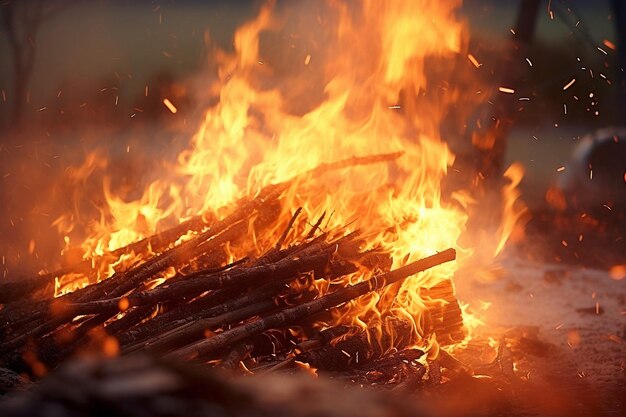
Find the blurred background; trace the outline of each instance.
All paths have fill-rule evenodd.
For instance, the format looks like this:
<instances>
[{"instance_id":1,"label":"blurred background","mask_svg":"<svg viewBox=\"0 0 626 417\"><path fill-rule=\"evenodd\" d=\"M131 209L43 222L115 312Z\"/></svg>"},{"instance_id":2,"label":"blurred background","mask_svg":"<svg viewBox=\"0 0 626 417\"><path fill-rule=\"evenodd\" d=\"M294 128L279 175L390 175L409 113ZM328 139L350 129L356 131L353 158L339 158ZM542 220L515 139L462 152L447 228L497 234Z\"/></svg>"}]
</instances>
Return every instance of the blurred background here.
<instances>
[{"instance_id":1,"label":"blurred background","mask_svg":"<svg viewBox=\"0 0 626 417\"><path fill-rule=\"evenodd\" d=\"M69 204L74 183L57 181L78 169L97 148L102 170L117 172L110 187L131 198L141 186L160 174L156 161L172 161L187 145L204 111L216 97L208 93L206 80L212 78L210 57L214 48L232 50L233 30L256 15L261 3L257 1L230 0L124 1L120 0L74 1L0 0L1 25L0 50L0 231L4 274L29 273L46 267L63 243L52 222L68 207L59 207L59 200ZM624 98L624 12L621 0L510 0L465 0L458 13L467 22L467 52L460 56L451 82L462 86L469 70L481 82L465 86L468 93L482 96L481 103L469 119L442 127L442 134L458 156L459 164L475 164L480 172L500 172L516 160L527 168L520 191L533 216L527 228L527 238L518 243L525 257L553 262L578 262L605 268L624 261L624 202L626 187L626 155L620 125L626 124L626 108ZM488 133L494 112L506 115L507 128ZM481 134L496 135L496 147L482 150L479 138ZM96 219L98 200L88 202ZM176 110L163 104L166 98ZM103 181L94 174L90 181Z\"/></svg>"}]
</instances>

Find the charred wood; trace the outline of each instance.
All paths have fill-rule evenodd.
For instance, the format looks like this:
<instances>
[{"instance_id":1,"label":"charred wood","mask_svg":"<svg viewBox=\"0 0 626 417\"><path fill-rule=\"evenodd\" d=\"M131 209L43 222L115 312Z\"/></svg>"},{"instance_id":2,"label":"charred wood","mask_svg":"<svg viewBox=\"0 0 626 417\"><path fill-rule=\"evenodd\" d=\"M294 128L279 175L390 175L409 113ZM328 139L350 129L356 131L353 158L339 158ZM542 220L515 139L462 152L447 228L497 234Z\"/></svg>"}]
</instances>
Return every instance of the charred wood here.
<instances>
[{"instance_id":1,"label":"charred wood","mask_svg":"<svg viewBox=\"0 0 626 417\"><path fill-rule=\"evenodd\" d=\"M228 346L272 328L277 328L294 323L304 318L312 316L327 309L335 307L373 291L381 289L388 285L398 282L424 270L455 259L456 253L452 248L442 252L412 263L387 273L378 275L366 281L353 285L348 286L309 302L274 313L252 322L239 326L172 352L167 356L179 358L192 359L205 356L224 349Z\"/></svg>"}]
</instances>

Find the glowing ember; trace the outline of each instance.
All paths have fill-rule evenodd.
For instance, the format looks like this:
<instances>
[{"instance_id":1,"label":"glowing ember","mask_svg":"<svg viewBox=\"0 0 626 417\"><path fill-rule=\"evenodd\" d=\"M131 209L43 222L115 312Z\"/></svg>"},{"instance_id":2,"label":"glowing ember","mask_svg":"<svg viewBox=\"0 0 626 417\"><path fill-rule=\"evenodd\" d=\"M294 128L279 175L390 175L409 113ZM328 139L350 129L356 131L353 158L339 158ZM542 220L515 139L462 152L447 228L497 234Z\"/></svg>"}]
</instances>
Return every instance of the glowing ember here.
<instances>
[{"instance_id":1,"label":"glowing ember","mask_svg":"<svg viewBox=\"0 0 626 417\"><path fill-rule=\"evenodd\" d=\"M473 65L477 68L480 68L481 64L478 61L472 54L468 54L468 58Z\"/></svg>"},{"instance_id":2,"label":"glowing ember","mask_svg":"<svg viewBox=\"0 0 626 417\"><path fill-rule=\"evenodd\" d=\"M612 41L605 39L603 40L603 44L607 47L612 50L616 50L617 49L615 44Z\"/></svg>"},{"instance_id":3,"label":"glowing ember","mask_svg":"<svg viewBox=\"0 0 626 417\"><path fill-rule=\"evenodd\" d=\"M177 113L177 109L173 104L168 98L164 98L166 99L163 99L163 103L168 109L171 113L175 114Z\"/></svg>"},{"instance_id":4,"label":"glowing ember","mask_svg":"<svg viewBox=\"0 0 626 417\"><path fill-rule=\"evenodd\" d=\"M609 269L609 275L612 279L617 280L623 280L626 276L626 264L623 264L619 265L615 265Z\"/></svg>"},{"instance_id":5,"label":"glowing ember","mask_svg":"<svg viewBox=\"0 0 626 417\"><path fill-rule=\"evenodd\" d=\"M573 79L564 86L563 89L564 91L571 87L576 81L575 77L574 79Z\"/></svg>"}]
</instances>

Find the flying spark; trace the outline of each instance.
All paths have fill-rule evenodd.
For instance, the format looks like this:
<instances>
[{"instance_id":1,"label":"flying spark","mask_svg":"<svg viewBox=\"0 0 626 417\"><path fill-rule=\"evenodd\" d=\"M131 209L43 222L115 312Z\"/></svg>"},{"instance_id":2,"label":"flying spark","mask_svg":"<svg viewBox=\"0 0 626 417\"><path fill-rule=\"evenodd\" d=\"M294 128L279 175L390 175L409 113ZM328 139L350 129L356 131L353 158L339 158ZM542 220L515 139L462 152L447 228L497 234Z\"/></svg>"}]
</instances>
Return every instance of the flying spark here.
<instances>
[{"instance_id":1,"label":"flying spark","mask_svg":"<svg viewBox=\"0 0 626 417\"><path fill-rule=\"evenodd\" d=\"M166 99L163 99L163 104L169 109L172 114L176 114L177 113L177 109L173 104L168 98L164 98Z\"/></svg>"},{"instance_id":2,"label":"flying spark","mask_svg":"<svg viewBox=\"0 0 626 417\"><path fill-rule=\"evenodd\" d=\"M483 65L482 64L478 62L478 61L472 54L468 54L468 58L470 61L476 68L481 68L479 67Z\"/></svg>"},{"instance_id":3,"label":"flying spark","mask_svg":"<svg viewBox=\"0 0 626 417\"><path fill-rule=\"evenodd\" d=\"M576 82L576 79L575 78L573 79L563 87L563 91L567 90L570 87Z\"/></svg>"},{"instance_id":4,"label":"flying spark","mask_svg":"<svg viewBox=\"0 0 626 417\"><path fill-rule=\"evenodd\" d=\"M612 50L616 50L616 45L614 43L609 40L605 39L604 41L603 39L603 44L608 48Z\"/></svg>"}]
</instances>

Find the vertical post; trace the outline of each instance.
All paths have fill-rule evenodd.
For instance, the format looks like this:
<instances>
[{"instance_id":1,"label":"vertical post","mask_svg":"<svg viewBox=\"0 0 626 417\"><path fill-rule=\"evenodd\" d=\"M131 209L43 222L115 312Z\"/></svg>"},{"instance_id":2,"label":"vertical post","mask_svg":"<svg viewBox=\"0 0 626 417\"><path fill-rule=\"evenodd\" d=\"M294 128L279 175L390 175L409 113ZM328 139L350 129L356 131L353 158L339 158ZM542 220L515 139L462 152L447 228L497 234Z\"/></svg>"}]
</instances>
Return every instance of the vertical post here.
<instances>
[{"instance_id":1,"label":"vertical post","mask_svg":"<svg viewBox=\"0 0 626 417\"><path fill-rule=\"evenodd\" d=\"M615 112L615 118L614 123L617 125L626 125L626 3L622 0L612 0L612 5L615 16L614 20L617 37L617 60L616 65L617 69L615 73L617 94L617 109Z\"/></svg>"}]
</instances>

